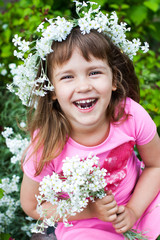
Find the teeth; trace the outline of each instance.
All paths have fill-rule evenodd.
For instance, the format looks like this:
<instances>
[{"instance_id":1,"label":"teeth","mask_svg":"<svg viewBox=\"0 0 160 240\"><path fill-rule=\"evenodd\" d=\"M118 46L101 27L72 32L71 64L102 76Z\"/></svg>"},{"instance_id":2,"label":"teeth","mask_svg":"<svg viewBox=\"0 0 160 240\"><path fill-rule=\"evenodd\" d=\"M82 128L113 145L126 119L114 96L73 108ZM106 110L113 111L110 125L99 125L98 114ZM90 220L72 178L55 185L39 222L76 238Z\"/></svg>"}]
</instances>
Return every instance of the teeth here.
<instances>
[{"instance_id":1,"label":"teeth","mask_svg":"<svg viewBox=\"0 0 160 240\"><path fill-rule=\"evenodd\" d=\"M89 99L85 100L80 100L75 102L75 104L78 108L83 109L87 109L91 108L96 101L96 99Z\"/></svg>"},{"instance_id":2,"label":"teeth","mask_svg":"<svg viewBox=\"0 0 160 240\"><path fill-rule=\"evenodd\" d=\"M77 106L81 109L88 109L90 107L82 107L79 105Z\"/></svg>"},{"instance_id":3,"label":"teeth","mask_svg":"<svg viewBox=\"0 0 160 240\"><path fill-rule=\"evenodd\" d=\"M76 101L77 104L83 104L93 102L96 100L94 99L87 99L89 100L84 100Z\"/></svg>"},{"instance_id":4,"label":"teeth","mask_svg":"<svg viewBox=\"0 0 160 240\"><path fill-rule=\"evenodd\" d=\"M88 109L88 107L85 107L77 106L81 109Z\"/></svg>"}]
</instances>

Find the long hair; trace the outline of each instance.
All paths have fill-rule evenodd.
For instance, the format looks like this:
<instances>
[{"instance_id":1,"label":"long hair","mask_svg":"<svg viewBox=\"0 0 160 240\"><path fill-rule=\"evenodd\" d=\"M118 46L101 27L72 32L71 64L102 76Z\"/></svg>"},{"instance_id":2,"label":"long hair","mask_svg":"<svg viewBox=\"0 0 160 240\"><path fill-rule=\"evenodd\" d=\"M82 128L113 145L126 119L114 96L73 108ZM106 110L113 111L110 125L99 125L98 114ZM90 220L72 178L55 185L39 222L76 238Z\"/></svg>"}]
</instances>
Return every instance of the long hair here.
<instances>
[{"instance_id":1,"label":"long hair","mask_svg":"<svg viewBox=\"0 0 160 240\"><path fill-rule=\"evenodd\" d=\"M43 66L43 71L47 71L47 74L51 82L53 81L52 76L53 76L54 66L60 66L70 59L75 48L75 47L79 48L83 57L88 61L90 61L90 57L93 56L98 59L106 59L112 71L113 77L113 84L117 87L116 91L113 91L109 105L106 111L106 115L110 122L117 123L123 116L128 117L124 110L126 97L129 97L138 102L139 102L139 82L135 73L132 61L110 40L110 38L103 34L93 30L88 34L83 35L78 27L72 29L70 34L65 41L52 43L53 52L48 55L46 60L48 64L44 63L39 69L38 75L40 75ZM53 100L54 92L49 92L43 97L39 97L36 99L37 103L37 107L35 111L33 106L29 113L28 124L28 130L30 131L32 138L32 143L34 146L34 150L31 154L35 154L40 148L43 148L41 158L36 168L36 175L39 175L42 170L44 165L60 154L71 132L71 126L60 106L57 100ZM32 137L36 131L36 137ZM46 65L48 69L44 69Z\"/></svg>"}]
</instances>

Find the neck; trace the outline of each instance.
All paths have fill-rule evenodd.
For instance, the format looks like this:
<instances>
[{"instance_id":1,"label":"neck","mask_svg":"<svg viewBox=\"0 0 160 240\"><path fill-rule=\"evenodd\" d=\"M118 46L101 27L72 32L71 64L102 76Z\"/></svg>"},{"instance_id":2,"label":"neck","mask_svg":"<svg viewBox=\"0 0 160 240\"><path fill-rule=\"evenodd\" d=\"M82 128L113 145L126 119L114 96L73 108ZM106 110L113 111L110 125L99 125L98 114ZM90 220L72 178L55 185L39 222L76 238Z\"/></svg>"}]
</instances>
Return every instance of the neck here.
<instances>
[{"instance_id":1,"label":"neck","mask_svg":"<svg viewBox=\"0 0 160 240\"><path fill-rule=\"evenodd\" d=\"M72 131L71 138L78 143L85 146L92 147L90 146L95 146L100 144L106 139L109 134L109 131L110 127L108 122L105 123L105 124L97 128L91 129L81 129L74 131Z\"/></svg>"}]
</instances>

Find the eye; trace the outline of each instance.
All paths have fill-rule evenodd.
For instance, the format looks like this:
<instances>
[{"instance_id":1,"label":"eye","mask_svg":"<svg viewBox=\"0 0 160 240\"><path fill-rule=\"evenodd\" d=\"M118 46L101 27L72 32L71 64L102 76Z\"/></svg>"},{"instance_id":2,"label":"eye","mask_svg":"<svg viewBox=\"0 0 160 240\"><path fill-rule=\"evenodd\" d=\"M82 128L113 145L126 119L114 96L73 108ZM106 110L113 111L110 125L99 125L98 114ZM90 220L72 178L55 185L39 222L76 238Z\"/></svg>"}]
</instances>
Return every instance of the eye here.
<instances>
[{"instance_id":1,"label":"eye","mask_svg":"<svg viewBox=\"0 0 160 240\"><path fill-rule=\"evenodd\" d=\"M62 80L68 79L72 79L74 77L71 75L64 75L66 76L62 76L61 79Z\"/></svg>"},{"instance_id":2,"label":"eye","mask_svg":"<svg viewBox=\"0 0 160 240\"><path fill-rule=\"evenodd\" d=\"M88 74L91 76L98 75L102 73L99 71L93 71Z\"/></svg>"}]
</instances>

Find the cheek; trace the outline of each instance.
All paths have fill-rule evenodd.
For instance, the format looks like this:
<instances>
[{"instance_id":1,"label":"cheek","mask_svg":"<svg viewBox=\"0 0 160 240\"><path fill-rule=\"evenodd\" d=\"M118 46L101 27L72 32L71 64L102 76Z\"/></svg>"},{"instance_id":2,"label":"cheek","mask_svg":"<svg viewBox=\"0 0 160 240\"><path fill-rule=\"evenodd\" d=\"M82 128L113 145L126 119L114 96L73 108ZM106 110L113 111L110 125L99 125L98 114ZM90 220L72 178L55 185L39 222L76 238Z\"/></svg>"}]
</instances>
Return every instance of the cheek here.
<instances>
[{"instance_id":1,"label":"cheek","mask_svg":"<svg viewBox=\"0 0 160 240\"><path fill-rule=\"evenodd\" d=\"M73 84L65 83L62 81L63 82L56 83L54 87L55 87L55 93L56 97L59 102L64 101L66 101L70 99L73 93Z\"/></svg>"},{"instance_id":2,"label":"cheek","mask_svg":"<svg viewBox=\"0 0 160 240\"><path fill-rule=\"evenodd\" d=\"M64 102L62 101L66 101L67 97L66 97L65 93L61 92L62 93L57 92L56 96L59 103Z\"/></svg>"},{"instance_id":3,"label":"cheek","mask_svg":"<svg viewBox=\"0 0 160 240\"><path fill-rule=\"evenodd\" d=\"M112 83L106 81L106 82L101 83L101 85L99 82L99 86L96 87L99 88L99 92L103 95L105 96L110 95L111 95L111 94L113 90L113 88Z\"/></svg>"},{"instance_id":4,"label":"cheek","mask_svg":"<svg viewBox=\"0 0 160 240\"><path fill-rule=\"evenodd\" d=\"M70 99L69 94L67 90L68 89L61 88L60 89L56 91L56 90L55 88L56 98L61 106L63 105L63 107L65 103L66 104L69 100Z\"/></svg>"}]
</instances>

